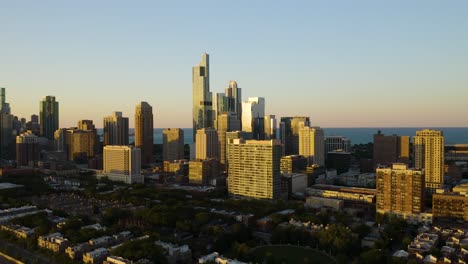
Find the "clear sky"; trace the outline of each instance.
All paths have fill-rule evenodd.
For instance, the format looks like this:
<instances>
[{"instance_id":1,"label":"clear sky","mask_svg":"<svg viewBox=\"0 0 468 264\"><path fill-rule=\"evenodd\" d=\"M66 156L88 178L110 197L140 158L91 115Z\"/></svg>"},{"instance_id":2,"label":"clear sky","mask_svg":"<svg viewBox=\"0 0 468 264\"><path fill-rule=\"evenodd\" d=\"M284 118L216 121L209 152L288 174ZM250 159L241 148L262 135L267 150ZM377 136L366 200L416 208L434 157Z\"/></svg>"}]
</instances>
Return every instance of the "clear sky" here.
<instances>
[{"instance_id":1,"label":"clear sky","mask_svg":"<svg viewBox=\"0 0 468 264\"><path fill-rule=\"evenodd\" d=\"M250 1L131 1L106 0L56 1L40 0L20 1L0 0L0 87L7 87L7 99L15 115L26 117L38 112L40 98L46 95L55 95L60 104L60 127L75 126L78 119L93 119L98 127L102 127L102 118L114 111L123 111L133 125L135 107L138 101L146 101L154 107L155 127L191 127L191 67L199 63L203 51L210 54L211 92L222 92L230 80L236 80L242 89L243 97L262 96L266 98L266 113L280 116L303 115L310 116L313 124L324 127L347 127L468 126L468 1L378 1L374 0L364 1Z\"/></svg>"}]
</instances>

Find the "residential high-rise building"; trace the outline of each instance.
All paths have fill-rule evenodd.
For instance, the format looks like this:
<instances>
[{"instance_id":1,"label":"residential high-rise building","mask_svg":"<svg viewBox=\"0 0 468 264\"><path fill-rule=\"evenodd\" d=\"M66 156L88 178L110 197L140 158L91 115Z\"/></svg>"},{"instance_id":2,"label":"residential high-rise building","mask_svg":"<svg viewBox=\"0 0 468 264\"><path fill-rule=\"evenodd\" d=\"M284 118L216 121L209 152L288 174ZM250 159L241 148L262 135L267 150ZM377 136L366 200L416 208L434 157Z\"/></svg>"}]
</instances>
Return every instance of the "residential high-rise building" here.
<instances>
[{"instance_id":1,"label":"residential high-rise building","mask_svg":"<svg viewBox=\"0 0 468 264\"><path fill-rule=\"evenodd\" d=\"M226 151L227 145L226 136L226 132L235 131L239 131L241 128L241 123L236 114L232 112L225 112L218 115L216 122L216 129L218 134L219 148L220 163L224 165L226 162Z\"/></svg>"},{"instance_id":2,"label":"residential high-rise building","mask_svg":"<svg viewBox=\"0 0 468 264\"><path fill-rule=\"evenodd\" d=\"M351 152L351 143L350 139L347 138L342 136L328 136L326 137L325 138L325 148L327 153L330 152L338 151Z\"/></svg>"},{"instance_id":3,"label":"residential high-rise building","mask_svg":"<svg viewBox=\"0 0 468 264\"><path fill-rule=\"evenodd\" d=\"M265 106L265 99L261 97L249 97L248 100L242 103L242 131L248 132L252 133L254 139L260 140L264 139L264 134L265 128L264 130Z\"/></svg>"},{"instance_id":4,"label":"residential high-rise building","mask_svg":"<svg viewBox=\"0 0 468 264\"><path fill-rule=\"evenodd\" d=\"M209 181L219 176L219 161L216 159L208 159L200 160L202 159L197 159L189 162L189 182L195 184L209 185Z\"/></svg>"},{"instance_id":5,"label":"residential high-rise building","mask_svg":"<svg viewBox=\"0 0 468 264\"><path fill-rule=\"evenodd\" d=\"M444 137L442 131L423 129L425 130L416 131L416 135L414 138L414 164L417 169L424 169L425 177L425 186L429 191L433 192L437 189L442 188L444 183Z\"/></svg>"},{"instance_id":6,"label":"residential high-rise building","mask_svg":"<svg viewBox=\"0 0 468 264\"><path fill-rule=\"evenodd\" d=\"M13 134L13 117L11 113L10 107L8 103L6 103L6 95L5 88L0 88L0 104L1 102L0 109L0 158L8 159L12 158L12 151L13 153L12 146L14 141Z\"/></svg>"},{"instance_id":7,"label":"residential high-rise building","mask_svg":"<svg viewBox=\"0 0 468 264\"><path fill-rule=\"evenodd\" d=\"M441 221L439 220L452 221L468 221L468 195L466 191L462 192L456 192L454 187L454 192L446 192L442 190L437 190L437 192L433 194L432 201L432 211L434 220Z\"/></svg>"},{"instance_id":8,"label":"residential high-rise building","mask_svg":"<svg viewBox=\"0 0 468 264\"><path fill-rule=\"evenodd\" d=\"M79 120L77 125L79 130L88 131L92 131L94 134L95 139L94 142L94 154L102 153L102 148L99 135L98 136L97 131L94 124L92 120Z\"/></svg>"},{"instance_id":9,"label":"residential high-rise building","mask_svg":"<svg viewBox=\"0 0 468 264\"><path fill-rule=\"evenodd\" d=\"M163 130L163 161L171 161L184 159L184 131L179 128L168 128Z\"/></svg>"},{"instance_id":10,"label":"residential high-rise building","mask_svg":"<svg viewBox=\"0 0 468 264\"><path fill-rule=\"evenodd\" d=\"M111 145L129 145L129 121L128 117L123 117L122 112L115 112L110 116L104 117L104 146Z\"/></svg>"},{"instance_id":11,"label":"residential high-rise building","mask_svg":"<svg viewBox=\"0 0 468 264\"><path fill-rule=\"evenodd\" d=\"M320 166L325 166L325 151L324 132L322 128L316 127L304 127L299 130L299 154L308 157L309 164L316 164Z\"/></svg>"},{"instance_id":12,"label":"residential high-rise building","mask_svg":"<svg viewBox=\"0 0 468 264\"><path fill-rule=\"evenodd\" d=\"M216 130L212 128L202 128L197 131L196 138L196 159L201 159L201 160L213 158L219 160L219 149L218 134Z\"/></svg>"},{"instance_id":13,"label":"residential high-rise building","mask_svg":"<svg viewBox=\"0 0 468 264\"><path fill-rule=\"evenodd\" d=\"M386 136L379 131L374 135L373 152L373 157L374 167L378 167L380 165L386 165L388 166L394 163L409 163L409 136L398 136L396 135Z\"/></svg>"},{"instance_id":14,"label":"residential high-rise building","mask_svg":"<svg viewBox=\"0 0 468 264\"><path fill-rule=\"evenodd\" d=\"M264 119L264 129L265 137L264 137L266 140L275 139L277 138L277 123L275 115L266 115Z\"/></svg>"},{"instance_id":15,"label":"residential high-rise building","mask_svg":"<svg viewBox=\"0 0 468 264\"><path fill-rule=\"evenodd\" d=\"M69 160L73 160L79 162L87 162L88 159L92 159L95 155L96 143L96 136L95 131L91 130L82 130L75 128L71 128L66 130L66 148L68 152L67 156Z\"/></svg>"},{"instance_id":16,"label":"residential high-rise building","mask_svg":"<svg viewBox=\"0 0 468 264\"><path fill-rule=\"evenodd\" d=\"M281 194L281 174L280 170L281 148L281 144L279 140L251 140L233 139L228 144L228 154L227 158L228 164L228 191L230 195L245 197L260 199L278 199Z\"/></svg>"},{"instance_id":17,"label":"residential high-rise building","mask_svg":"<svg viewBox=\"0 0 468 264\"><path fill-rule=\"evenodd\" d=\"M89 159L94 158L96 151L96 132L93 130L82 130L75 127L67 129L63 128L56 130L54 134L55 144L55 150L66 153L67 159L79 162L85 162Z\"/></svg>"},{"instance_id":18,"label":"residential high-rise building","mask_svg":"<svg viewBox=\"0 0 468 264\"><path fill-rule=\"evenodd\" d=\"M280 138L284 148L284 155L292 155L299 154L299 131L301 128L309 126L310 122L309 117L299 117L282 117L280 125Z\"/></svg>"},{"instance_id":19,"label":"residential high-rise building","mask_svg":"<svg viewBox=\"0 0 468 264\"><path fill-rule=\"evenodd\" d=\"M45 96L40 103L40 135L49 139L49 140L53 140L55 131L59 128L59 104L54 96Z\"/></svg>"},{"instance_id":20,"label":"residential high-rise building","mask_svg":"<svg viewBox=\"0 0 468 264\"><path fill-rule=\"evenodd\" d=\"M376 173L376 187L377 191L376 198L376 208L378 213L383 214L387 213L400 216L405 219L414 218L414 215L421 214L424 210L424 172L421 170L413 169L409 169L406 164L400 163L396 163L390 168L377 168Z\"/></svg>"},{"instance_id":21,"label":"residential high-rise building","mask_svg":"<svg viewBox=\"0 0 468 264\"><path fill-rule=\"evenodd\" d=\"M104 146L104 176L108 177L111 180L124 182L128 184L139 183L144 183L144 178L141 172L141 150L133 146L119 146L114 145L110 146Z\"/></svg>"},{"instance_id":22,"label":"residential high-rise building","mask_svg":"<svg viewBox=\"0 0 468 264\"><path fill-rule=\"evenodd\" d=\"M192 68L193 108L193 136L195 140L196 130L203 128L208 128L213 127L212 95L210 91L209 80L209 55L205 53L202 55L202 59L199 65Z\"/></svg>"},{"instance_id":23,"label":"residential high-rise building","mask_svg":"<svg viewBox=\"0 0 468 264\"><path fill-rule=\"evenodd\" d=\"M242 101L241 88L239 88L237 83L238 82L230 80L229 85L225 90L225 97L226 95L228 105L227 106L227 112L232 112L237 114L237 118L242 121Z\"/></svg>"},{"instance_id":24,"label":"residential high-rise building","mask_svg":"<svg viewBox=\"0 0 468 264\"><path fill-rule=\"evenodd\" d=\"M135 146L141 149L142 164L149 164L153 162L154 129L153 120L153 114L152 107L146 102L141 102L136 106L135 121Z\"/></svg>"},{"instance_id":25,"label":"residential high-rise building","mask_svg":"<svg viewBox=\"0 0 468 264\"><path fill-rule=\"evenodd\" d=\"M308 162L308 158L304 156L300 155L290 155L288 156L283 156L280 161L280 170L283 175L285 174L300 173L306 173L307 171Z\"/></svg>"},{"instance_id":26,"label":"residential high-rise building","mask_svg":"<svg viewBox=\"0 0 468 264\"><path fill-rule=\"evenodd\" d=\"M28 131L21 134L16 137L16 158L18 166L33 166L39 159L39 148L38 137L31 132L32 131Z\"/></svg>"}]
</instances>

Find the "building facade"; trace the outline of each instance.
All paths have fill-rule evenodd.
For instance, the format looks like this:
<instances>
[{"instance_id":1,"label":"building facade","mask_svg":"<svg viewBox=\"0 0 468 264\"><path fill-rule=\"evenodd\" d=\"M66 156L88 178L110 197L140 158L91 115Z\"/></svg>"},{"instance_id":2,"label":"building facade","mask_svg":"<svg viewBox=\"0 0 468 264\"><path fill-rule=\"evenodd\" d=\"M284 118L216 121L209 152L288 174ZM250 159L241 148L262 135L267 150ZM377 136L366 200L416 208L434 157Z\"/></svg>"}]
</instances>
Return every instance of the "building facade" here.
<instances>
[{"instance_id":1,"label":"building facade","mask_svg":"<svg viewBox=\"0 0 468 264\"><path fill-rule=\"evenodd\" d=\"M376 204L377 212L383 214L387 213L400 216L406 219L413 215L423 213L424 209L424 184L425 178L423 170L409 169L406 164L396 163L390 168L378 168L376 171L376 187L377 191L376 200Z\"/></svg>"},{"instance_id":2,"label":"building facade","mask_svg":"<svg viewBox=\"0 0 468 264\"><path fill-rule=\"evenodd\" d=\"M144 178L141 172L141 150L132 146L104 146L104 175L111 179L111 180L124 182L128 184L139 183L144 183Z\"/></svg>"},{"instance_id":3,"label":"building facade","mask_svg":"<svg viewBox=\"0 0 468 264\"><path fill-rule=\"evenodd\" d=\"M40 133L42 137L46 137L50 140L54 140L54 133L59 127L59 104L54 96L45 96L40 103Z\"/></svg>"},{"instance_id":4,"label":"building facade","mask_svg":"<svg viewBox=\"0 0 468 264\"><path fill-rule=\"evenodd\" d=\"M112 116L104 117L104 146L111 145L129 145L129 121L128 117L123 117L122 112L114 112Z\"/></svg>"},{"instance_id":5,"label":"building facade","mask_svg":"<svg viewBox=\"0 0 468 264\"><path fill-rule=\"evenodd\" d=\"M299 130L299 154L304 156L308 158L309 164L316 164L320 166L325 166L325 151L324 132L322 128L316 127L304 127Z\"/></svg>"},{"instance_id":6,"label":"building facade","mask_svg":"<svg viewBox=\"0 0 468 264\"><path fill-rule=\"evenodd\" d=\"M389 166L394 163L402 163L409 164L410 153L409 149L410 143L409 136L401 136L393 135L387 136L378 131L378 133L374 134L373 141L373 161L375 169L380 165L385 166Z\"/></svg>"},{"instance_id":7,"label":"building facade","mask_svg":"<svg viewBox=\"0 0 468 264\"><path fill-rule=\"evenodd\" d=\"M345 137L341 136L329 136L325 137L325 148L327 153L330 152L338 151L351 152L351 140Z\"/></svg>"},{"instance_id":8,"label":"building facade","mask_svg":"<svg viewBox=\"0 0 468 264\"><path fill-rule=\"evenodd\" d=\"M203 160L212 158L219 160L219 150L218 133L215 129L211 128L202 128L197 131L196 138L196 159L200 159Z\"/></svg>"},{"instance_id":9,"label":"building facade","mask_svg":"<svg viewBox=\"0 0 468 264\"><path fill-rule=\"evenodd\" d=\"M141 149L142 164L149 164L153 162L153 152L154 136L154 132L153 113L152 106L145 102L141 102L136 106L135 117L135 146Z\"/></svg>"},{"instance_id":10,"label":"building facade","mask_svg":"<svg viewBox=\"0 0 468 264\"><path fill-rule=\"evenodd\" d=\"M425 173L425 183L427 191L435 192L435 190L443 187L444 181L444 137L442 131L425 129L416 132L416 136L414 138L414 164L417 169L424 169Z\"/></svg>"},{"instance_id":11,"label":"building facade","mask_svg":"<svg viewBox=\"0 0 468 264\"><path fill-rule=\"evenodd\" d=\"M264 130L265 106L265 99L261 97L249 97L248 100L242 103L242 131L248 132L252 133L254 139L260 140L264 139L264 134L265 128Z\"/></svg>"},{"instance_id":12,"label":"building facade","mask_svg":"<svg viewBox=\"0 0 468 264\"><path fill-rule=\"evenodd\" d=\"M16 158L18 166L33 166L39 159L39 153L40 155L39 148L38 137L31 132L33 131L28 131L21 134L16 137Z\"/></svg>"},{"instance_id":13,"label":"building facade","mask_svg":"<svg viewBox=\"0 0 468 264\"><path fill-rule=\"evenodd\" d=\"M226 150L227 146L226 135L227 132L235 131L239 131L241 128L241 123L236 113L232 112L225 112L217 116L216 125L216 129L218 134L219 150L219 157L220 163L224 165L226 162Z\"/></svg>"},{"instance_id":14,"label":"building facade","mask_svg":"<svg viewBox=\"0 0 468 264\"><path fill-rule=\"evenodd\" d=\"M258 199L279 199L281 192L281 174L280 170L281 144L279 140L264 141L235 139L229 142L228 151L228 191L230 195Z\"/></svg>"},{"instance_id":15,"label":"building facade","mask_svg":"<svg viewBox=\"0 0 468 264\"><path fill-rule=\"evenodd\" d=\"M227 112L235 113L237 116L238 120L242 120L242 97L241 88L239 88L237 82L232 80L229 82L229 86L225 89L225 95L227 99Z\"/></svg>"},{"instance_id":16,"label":"building facade","mask_svg":"<svg viewBox=\"0 0 468 264\"><path fill-rule=\"evenodd\" d=\"M266 115L264 119L264 131L265 135L264 137L266 140L275 139L277 138L277 121L275 115Z\"/></svg>"},{"instance_id":17,"label":"building facade","mask_svg":"<svg viewBox=\"0 0 468 264\"><path fill-rule=\"evenodd\" d=\"M203 160L197 159L198 160L193 160L189 162L189 183L195 184L208 185L211 180L219 176L219 161L215 159L207 159Z\"/></svg>"},{"instance_id":18,"label":"building facade","mask_svg":"<svg viewBox=\"0 0 468 264\"><path fill-rule=\"evenodd\" d=\"M209 70L209 54L203 53L201 62L198 65L192 68L192 72L193 112L193 136L195 140L196 130L203 128L208 128L213 127L212 95L210 91Z\"/></svg>"},{"instance_id":19,"label":"building facade","mask_svg":"<svg viewBox=\"0 0 468 264\"><path fill-rule=\"evenodd\" d=\"M163 130L163 160L168 161L179 160L184 159L184 131L179 128L168 128Z\"/></svg>"},{"instance_id":20,"label":"building facade","mask_svg":"<svg viewBox=\"0 0 468 264\"><path fill-rule=\"evenodd\" d=\"M297 117L281 117L280 130L280 138L284 148L283 152L283 156L286 155L295 155L299 154L299 130L310 125L309 117L301 117L295 116Z\"/></svg>"}]
</instances>

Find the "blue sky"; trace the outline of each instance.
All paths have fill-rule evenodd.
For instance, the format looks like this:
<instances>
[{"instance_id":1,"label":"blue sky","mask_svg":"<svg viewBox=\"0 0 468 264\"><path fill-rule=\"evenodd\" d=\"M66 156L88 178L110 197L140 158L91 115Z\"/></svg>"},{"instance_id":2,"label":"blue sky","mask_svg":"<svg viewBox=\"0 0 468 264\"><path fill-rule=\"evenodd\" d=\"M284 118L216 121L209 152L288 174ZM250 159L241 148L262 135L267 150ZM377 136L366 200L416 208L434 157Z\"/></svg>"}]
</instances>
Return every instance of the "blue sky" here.
<instances>
[{"instance_id":1,"label":"blue sky","mask_svg":"<svg viewBox=\"0 0 468 264\"><path fill-rule=\"evenodd\" d=\"M262 96L266 98L267 113L279 116L303 115L310 116L313 124L324 127L347 127L468 126L468 1L301 1L196 1L0 1L0 87L6 87L13 113L21 117L37 113L40 99L46 95L55 95L60 103L60 123L61 127L74 126L79 119L93 119L98 127L102 127L102 118L114 111L123 111L133 125L134 109L138 101L145 100L154 107L155 127L191 127L191 67L199 62L202 52L210 53L211 91L221 93L231 80L236 80L243 91L243 97Z\"/></svg>"}]
</instances>

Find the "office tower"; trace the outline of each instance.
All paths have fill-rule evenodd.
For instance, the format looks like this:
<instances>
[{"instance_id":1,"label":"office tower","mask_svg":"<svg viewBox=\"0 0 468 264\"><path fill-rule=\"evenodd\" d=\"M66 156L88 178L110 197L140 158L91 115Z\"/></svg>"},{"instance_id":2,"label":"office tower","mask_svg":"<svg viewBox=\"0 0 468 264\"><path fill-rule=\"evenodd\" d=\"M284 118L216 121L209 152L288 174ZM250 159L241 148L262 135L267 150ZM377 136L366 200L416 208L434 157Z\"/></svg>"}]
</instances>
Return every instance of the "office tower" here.
<instances>
[{"instance_id":1,"label":"office tower","mask_svg":"<svg viewBox=\"0 0 468 264\"><path fill-rule=\"evenodd\" d=\"M277 123L275 115L266 115L264 119L264 129L265 137L263 137L267 140L274 139L276 139L277 127Z\"/></svg>"},{"instance_id":2,"label":"office tower","mask_svg":"<svg viewBox=\"0 0 468 264\"><path fill-rule=\"evenodd\" d=\"M248 100L242 103L242 131L248 132L252 133L254 139L260 139L258 140L264 139L264 129L265 107L265 99L261 97L249 97Z\"/></svg>"},{"instance_id":3,"label":"office tower","mask_svg":"<svg viewBox=\"0 0 468 264\"><path fill-rule=\"evenodd\" d=\"M394 163L409 163L409 136L398 136L396 135L386 136L379 131L374 135L373 152L373 157L374 167L381 165L390 165Z\"/></svg>"},{"instance_id":4,"label":"office tower","mask_svg":"<svg viewBox=\"0 0 468 264\"><path fill-rule=\"evenodd\" d=\"M18 166L28 166L32 167L39 159L39 148L38 137L31 132L32 131L28 131L21 134L16 137L16 158Z\"/></svg>"},{"instance_id":5,"label":"office tower","mask_svg":"<svg viewBox=\"0 0 468 264\"><path fill-rule=\"evenodd\" d=\"M240 121L235 113L229 112L219 114L216 121L216 127L218 135L219 147L220 163L225 165L226 161L226 149L227 147L226 132L235 131L240 131L241 127Z\"/></svg>"},{"instance_id":6,"label":"office tower","mask_svg":"<svg viewBox=\"0 0 468 264\"><path fill-rule=\"evenodd\" d=\"M13 135L13 117L10 111L10 107L8 103L6 103L6 95L5 88L1 88L0 91L1 100L0 111L0 158L7 159L11 158L13 150L12 151Z\"/></svg>"},{"instance_id":7,"label":"office tower","mask_svg":"<svg viewBox=\"0 0 468 264\"><path fill-rule=\"evenodd\" d=\"M104 146L111 145L129 145L129 119L122 116L122 112L115 112L110 116L104 117Z\"/></svg>"},{"instance_id":8,"label":"office tower","mask_svg":"<svg viewBox=\"0 0 468 264\"><path fill-rule=\"evenodd\" d=\"M197 131L196 138L196 159L200 159L202 160L211 158L219 160L219 149L218 134L216 130L212 128L202 128Z\"/></svg>"},{"instance_id":9,"label":"office tower","mask_svg":"<svg viewBox=\"0 0 468 264\"><path fill-rule=\"evenodd\" d=\"M141 150L133 146L118 146L114 145L112 146L104 146L104 175L111 180L124 182L128 184L139 183L144 183L144 177L141 173Z\"/></svg>"},{"instance_id":10,"label":"office tower","mask_svg":"<svg viewBox=\"0 0 468 264\"><path fill-rule=\"evenodd\" d=\"M219 176L219 161L215 159L204 159L206 160L196 159L198 160L193 160L189 162L189 182L195 184L208 185L211 180Z\"/></svg>"},{"instance_id":11,"label":"office tower","mask_svg":"<svg viewBox=\"0 0 468 264\"><path fill-rule=\"evenodd\" d=\"M351 143L350 139L347 138L342 136L327 136L325 139L325 148L327 153L329 152L338 151L351 152Z\"/></svg>"},{"instance_id":12,"label":"office tower","mask_svg":"<svg viewBox=\"0 0 468 264\"><path fill-rule=\"evenodd\" d=\"M279 140L271 140L267 141L235 139L228 142L228 154L227 158L228 164L228 191L230 195L245 197L260 199L278 199L281 194L281 174L280 170L281 148L281 144Z\"/></svg>"},{"instance_id":13,"label":"office tower","mask_svg":"<svg viewBox=\"0 0 468 264\"><path fill-rule=\"evenodd\" d=\"M163 161L171 161L184 159L184 130L177 128L168 128L163 130Z\"/></svg>"},{"instance_id":14,"label":"office tower","mask_svg":"<svg viewBox=\"0 0 468 264\"><path fill-rule=\"evenodd\" d=\"M433 192L437 189L442 188L444 183L444 137L442 131L423 129L425 130L416 131L416 135L414 138L414 164L417 169L424 169L425 177L425 186L429 191Z\"/></svg>"},{"instance_id":15,"label":"office tower","mask_svg":"<svg viewBox=\"0 0 468 264\"><path fill-rule=\"evenodd\" d=\"M230 80L229 85L225 90L225 95L227 99L228 104L227 108L227 112L231 112L236 113L239 120L242 120L242 101L241 88L239 88L236 81L234 81Z\"/></svg>"},{"instance_id":16,"label":"office tower","mask_svg":"<svg viewBox=\"0 0 468 264\"><path fill-rule=\"evenodd\" d=\"M153 162L153 150L154 140L153 136L154 132L153 117L152 107L146 102L141 102L136 106L135 121L135 146L141 149L142 164L149 164Z\"/></svg>"},{"instance_id":17,"label":"office tower","mask_svg":"<svg viewBox=\"0 0 468 264\"><path fill-rule=\"evenodd\" d=\"M213 127L212 94L210 91L209 82L209 55L205 53L202 55L202 59L198 66L192 68L193 108L193 136L195 140L196 130L203 128L208 128Z\"/></svg>"},{"instance_id":18,"label":"office tower","mask_svg":"<svg viewBox=\"0 0 468 264\"><path fill-rule=\"evenodd\" d=\"M280 138L282 143L284 147L284 155L290 155L299 154L299 131L301 128L309 126L310 122L309 117L282 117L280 127Z\"/></svg>"},{"instance_id":19,"label":"office tower","mask_svg":"<svg viewBox=\"0 0 468 264\"><path fill-rule=\"evenodd\" d=\"M45 96L40 103L40 135L49 139L49 140L53 140L55 131L59 128L59 104L54 96Z\"/></svg>"},{"instance_id":20,"label":"office tower","mask_svg":"<svg viewBox=\"0 0 468 264\"><path fill-rule=\"evenodd\" d=\"M402 163L396 163L390 168L378 168L376 171L376 187L377 191L376 196L376 208L378 213L383 214L387 213L397 215L406 219L424 211L424 173L422 170L408 169L407 165Z\"/></svg>"},{"instance_id":21,"label":"office tower","mask_svg":"<svg viewBox=\"0 0 468 264\"><path fill-rule=\"evenodd\" d=\"M224 93L215 93L213 96L213 106L212 104L213 112L213 120L215 121L217 118L217 116L224 112L228 112L228 99L225 95ZM214 126L217 124L213 124Z\"/></svg>"},{"instance_id":22,"label":"office tower","mask_svg":"<svg viewBox=\"0 0 468 264\"><path fill-rule=\"evenodd\" d=\"M299 154L308 157L309 164L316 164L320 166L325 166L325 151L324 132L322 128L316 127L304 127L299 130Z\"/></svg>"},{"instance_id":23,"label":"office tower","mask_svg":"<svg viewBox=\"0 0 468 264\"><path fill-rule=\"evenodd\" d=\"M300 173L305 173L307 170L308 162L308 158L304 156L298 155L290 155L288 156L283 156L280 161L280 170L283 175L285 174Z\"/></svg>"}]
</instances>

